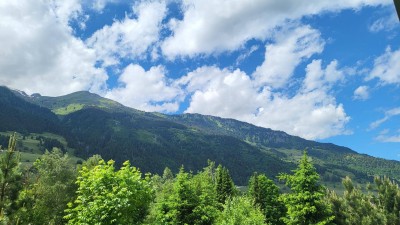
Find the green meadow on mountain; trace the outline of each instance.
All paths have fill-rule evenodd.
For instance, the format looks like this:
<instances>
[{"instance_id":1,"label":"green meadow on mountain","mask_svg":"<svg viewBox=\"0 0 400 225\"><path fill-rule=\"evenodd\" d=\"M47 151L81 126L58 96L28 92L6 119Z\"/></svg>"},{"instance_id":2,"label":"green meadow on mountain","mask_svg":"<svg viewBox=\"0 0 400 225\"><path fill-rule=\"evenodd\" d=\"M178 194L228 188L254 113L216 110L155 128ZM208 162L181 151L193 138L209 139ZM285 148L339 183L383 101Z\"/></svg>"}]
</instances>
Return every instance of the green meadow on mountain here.
<instances>
[{"instance_id":1,"label":"green meadow on mountain","mask_svg":"<svg viewBox=\"0 0 400 225\"><path fill-rule=\"evenodd\" d=\"M358 153L348 148L328 143L321 143L307 140L278 131L259 127L235 120L197 114L168 115L157 113L144 112L130 108L116 102L88 92L78 92L58 97L48 97L35 94L31 96L3 87L0 90L1 121L0 128L2 132L16 131L22 135L21 152L42 154L46 146L49 151L53 147L58 147L81 159L85 159L99 153L105 160L114 159L118 165L127 160L143 171L161 174L165 167L169 167L176 173L182 164L189 171L199 171L211 160L226 166L237 184L244 185L253 172L262 172L273 178L281 172L288 172L295 168L303 150L307 150L324 182L340 186L341 179L348 176L361 183L371 181L374 175L390 177L400 181L400 162L381 159ZM38 142L34 147L30 147L29 142ZM40 150L36 146L40 144Z\"/></svg>"},{"instance_id":2,"label":"green meadow on mountain","mask_svg":"<svg viewBox=\"0 0 400 225\"><path fill-rule=\"evenodd\" d=\"M336 224L340 225L367 224L396 224L400 222L400 189L397 183L400 178L400 162L381 159L358 153L348 148L332 144L306 140L283 132L259 127L235 120L197 114L170 115L138 111L88 92L78 92L58 97L47 97L36 94L29 96L22 92L0 87L0 146L4 146L0 155L0 224L7 224L192 224L261 224Z\"/></svg>"}]
</instances>

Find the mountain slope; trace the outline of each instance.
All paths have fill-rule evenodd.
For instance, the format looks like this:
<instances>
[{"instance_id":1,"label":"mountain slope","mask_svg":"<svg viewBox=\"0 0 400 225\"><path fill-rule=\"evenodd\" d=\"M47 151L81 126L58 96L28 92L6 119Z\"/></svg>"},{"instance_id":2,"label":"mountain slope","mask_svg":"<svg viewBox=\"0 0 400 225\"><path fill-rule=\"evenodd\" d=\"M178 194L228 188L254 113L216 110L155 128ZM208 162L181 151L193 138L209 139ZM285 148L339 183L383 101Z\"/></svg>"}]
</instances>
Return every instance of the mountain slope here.
<instances>
[{"instance_id":1,"label":"mountain slope","mask_svg":"<svg viewBox=\"0 0 400 225\"><path fill-rule=\"evenodd\" d=\"M183 125L164 120L148 119L144 117L139 118L128 114L118 113L110 113L97 109L84 109L66 116L63 120L65 127L71 131L72 137L67 137L68 143L75 143L72 147L79 150L76 155L83 157L99 154L108 159L113 159L120 163L128 159L143 170L161 173L167 165L175 171L183 164L186 169L195 171L204 167L209 159L223 164L229 168L236 181L243 184L254 170L265 172L273 177L280 172L294 168L293 164L285 162L274 156L261 151L257 148L233 137L222 135L207 134L202 132L194 131Z\"/></svg>"},{"instance_id":2,"label":"mountain slope","mask_svg":"<svg viewBox=\"0 0 400 225\"><path fill-rule=\"evenodd\" d=\"M119 103L109 99L103 98L96 94L91 93L87 91L81 91L72 93L67 95L56 97L41 96L40 94L34 94L30 96L27 95L22 92L16 91L14 93L25 100L38 105L52 110L55 114L60 115L66 115L73 112L78 111L84 108L92 107L96 107L115 112L138 112L140 111L130 108L126 107Z\"/></svg>"},{"instance_id":3,"label":"mountain slope","mask_svg":"<svg viewBox=\"0 0 400 225\"><path fill-rule=\"evenodd\" d=\"M64 96L56 97L48 97L37 95L31 96L3 91L2 96L4 104L12 108L12 104L7 104L6 99L13 99L16 95L30 102L23 103L32 107L32 103L36 104L37 109L48 107L41 115L59 126L70 147L74 148L76 155L85 158L95 154L101 154L104 159L114 159L120 164L126 160L131 160L133 165L137 166L146 172L161 173L166 166L177 171L182 164L188 169L195 171L200 169L206 165L208 159L224 164L230 171L237 184L245 184L248 178L254 171L263 172L272 177L276 176L279 172L287 172L294 168L303 150L307 149L323 179L328 182L340 182L341 178L348 175L362 182L369 180L371 175L387 175L400 181L400 162L381 159L359 154L348 148L329 144L310 141L278 131L259 127L240 121L196 114L170 115L144 112L126 107L118 103L87 92L79 92ZM20 127L10 127L17 131L28 130L24 127L29 121L20 121ZM7 113L3 113L4 118L13 117ZM28 109L24 113L30 113L35 111ZM30 118L34 118L37 113L33 113Z\"/></svg>"},{"instance_id":4,"label":"mountain slope","mask_svg":"<svg viewBox=\"0 0 400 225\"><path fill-rule=\"evenodd\" d=\"M39 133L42 132L46 132L61 133L62 131L58 118L48 109L28 102L18 97L9 90L8 88L0 86L0 131L18 131L24 133L35 132Z\"/></svg>"}]
</instances>

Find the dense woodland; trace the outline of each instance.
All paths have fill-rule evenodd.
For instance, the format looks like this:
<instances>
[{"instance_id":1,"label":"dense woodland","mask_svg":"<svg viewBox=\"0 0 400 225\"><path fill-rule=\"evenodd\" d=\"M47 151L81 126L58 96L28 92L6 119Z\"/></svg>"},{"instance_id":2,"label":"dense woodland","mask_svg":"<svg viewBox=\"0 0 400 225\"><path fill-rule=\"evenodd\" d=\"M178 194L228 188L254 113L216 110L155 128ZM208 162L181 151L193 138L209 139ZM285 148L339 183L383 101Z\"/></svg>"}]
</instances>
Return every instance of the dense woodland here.
<instances>
[{"instance_id":1,"label":"dense woodland","mask_svg":"<svg viewBox=\"0 0 400 225\"><path fill-rule=\"evenodd\" d=\"M21 154L23 165L26 161L33 162L47 149L58 148L77 160L86 159L99 153L105 161L114 160L118 169L126 159L145 173L162 174L166 166L177 174L181 165L185 166L186 171L199 171L206 167L208 158L229 169L230 174L236 185L245 186L255 170L275 180L280 173L289 173L295 169L304 149L306 149L323 183L332 188L341 188L341 178L348 176L358 183L373 182L373 175L390 177L400 182L400 162L381 159L358 153L348 148L327 143L321 143L304 139L284 133L235 120L197 114L170 115L146 112L126 107L116 102L88 92L79 92L57 97L48 97L37 94L29 96L20 92L11 90L6 87L0 87L0 136L0 145L7 146L9 131L17 131L19 136L17 147Z\"/></svg>"},{"instance_id":2,"label":"dense woodland","mask_svg":"<svg viewBox=\"0 0 400 225\"><path fill-rule=\"evenodd\" d=\"M120 167L116 167L114 161L105 161L98 155L94 155L81 164L72 163L68 155L55 147L51 152L47 151L29 167L22 167L20 161L20 154L17 150L16 135L12 135L8 143L8 148L3 149L0 161L0 224L7 224L183 224L233 224L237 225L278 224L364 224L400 224L400 188L396 183L385 177L375 177L375 181L362 189L354 184L349 177L343 178L344 193L337 193L329 190L320 184L320 177L306 152L305 151L297 166L291 173L282 173L277 177L268 177L264 174L254 173L249 180L246 188L238 188L234 183L227 168L209 161L208 166L196 173L186 170L183 166L176 175L167 167L162 175L152 174L143 174L127 161Z\"/></svg>"}]
</instances>

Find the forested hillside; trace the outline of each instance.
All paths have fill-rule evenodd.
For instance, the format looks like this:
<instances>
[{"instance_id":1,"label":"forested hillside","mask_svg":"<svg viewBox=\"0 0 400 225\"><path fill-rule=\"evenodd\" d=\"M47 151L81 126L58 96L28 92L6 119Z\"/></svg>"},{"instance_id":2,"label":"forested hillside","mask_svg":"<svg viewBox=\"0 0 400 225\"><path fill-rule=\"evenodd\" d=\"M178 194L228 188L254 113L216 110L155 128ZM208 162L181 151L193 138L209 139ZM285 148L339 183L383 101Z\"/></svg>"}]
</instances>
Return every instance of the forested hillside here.
<instances>
[{"instance_id":1,"label":"forested hillside","mask_svg":"<svg viewBox=\"0 0 400 225\"><path fill-rule=\"evenodd\" d=\"M311 224L366 225L384 224L391 225L400 223L400 187L388 178L375 177L374 183L367 186L367 193L355 185L349 177L343 179L344 193L338 193L328 189L320 183L320 177L305 150L296 167L291 173L280 173L277 177L279 183L262 173L253 173L247 183L247 191L239 190L232 179L229 170L222 165L209 161L207 166L195 173L181 167L178 173L173 173L167 166L161 175L143 173L127 161L117 169L113 160L106 162L97 154L80 164L71 163L70 157L58 149L45 153L37 159L31 167L22 167L20 163L20 153L17 149L17 134L12 134L9 140L9 144L0 155L0 224L127 224L146 225L161 224L174 225L178 224L231 225L285 225ZM280 186L285 185L285 192Z\"/></svg>"},{"instance_id":2,"label":"forested hillside","mask_svg":"<svg viewBox=\"0 0 400 225\"><path fill-rule=\"evenodd\" d=\"M331 186L339 186L342 178L348 175L360 183L371 182L374 175L386 176L400 180L400 163L359 154L345 147L305 140L282 132L256 126L235 120L195 114L171 115L144 112L129 108L113 101L88 92L78 92L58 97L48 97L37 94L30 96L17 91L11 91L5 87L0 87L0 103L4 109L0 125L2 131L17 132L26 139L19 141L22 151L38 155L25 159L31 161L43 154L44 143L37 140L39 136L49 139L59 140L61 145L47 139L48 147L58 147L75 156L85 159L95 154L99 154L106 160L113 159L119 167L126 159L146 172L161 174L165 167L169 167L173 172L177 172L182 164L188 171L198 171L206 165L208 158L228 168L234 181L240 185L245 185L252 173L256 171L264 173L273 178L280 172L289 172L294 168L304 149L307 149L317 170L321 175L322 181Z\"/></svg>"}]
</instances>

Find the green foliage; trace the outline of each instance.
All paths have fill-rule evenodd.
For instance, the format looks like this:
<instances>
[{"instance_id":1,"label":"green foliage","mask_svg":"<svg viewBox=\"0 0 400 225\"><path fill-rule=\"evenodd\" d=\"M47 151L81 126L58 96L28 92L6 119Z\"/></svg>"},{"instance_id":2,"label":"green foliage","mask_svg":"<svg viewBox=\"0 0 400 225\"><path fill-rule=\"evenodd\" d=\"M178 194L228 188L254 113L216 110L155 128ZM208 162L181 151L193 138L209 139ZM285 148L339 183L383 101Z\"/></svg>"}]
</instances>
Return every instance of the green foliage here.
<instances>
[{"instance_id":1,"label":"green foliage","mask_svg":"<svg viewBox=\"0 0 400 225\"><path fill-rule=\"evenodd\" d=\"M387 177L377 177L379 176L375 177L374 181L378 195L377 197L377 201L380 207L381 208L386 212L387 216L388 223L393 224L400 224L400 189L398 185L393 181L392 181Z\"/></svg>"},{"instance_id":2,"label":"green foliage","mask_svg":"<svg viewBox=\"0 0 400 225\"><path fill-rule=\"evenodd\" d=\"M329 199L333 206L333 210L335 214L335 218L334 222L339 225L364 225L383 224L385 225L400 224L399 212L400 192L399 186L396 183L385 177L375 177L373 186L372 184L367 185L367 189L372 190L368 192L362 191L361 188L355 186L350 178L346 177L343 181L343 185L345 189L343 196L338 196L335 192L330 192Z\"/></svg>"},{"instance_id":3,"label":"green foliage","mask_svg":"<svg viewBox=\"0 0 400 225\"><path fill-rule=\"evenodd\" d=\"M227 200L226 204L224 205L224 209L216 221L215 225L264 225L264 216L262 212L257 208L253 207L252 201L246 197L240 196L241 197L236 197Z\"/></svg>"},{"instance_id":4,"label":"green foliage","mask_svg":"<svg viewBox=\"0 0 400 225\"><path fill-rule=\"evenodd\" d=\"M370 193L366 194L362 192L360 188L356 187L348 176L343 181L343 185L346 189L342 197L338 196L333 192L329 194L329 199L333 206L333 210L335 217L334 224L341 225L360 225L393 224L391 223L387 223L384 212L379 207L374 200L375 197Z\"/></svg>"},{"instance_id":5,"label":"green foliage","mask_svg":"<svg viewBox=\"0 0 400 225\"><path fill-rule=\"evenodd\" d=\"M232 197L236 194L237 191L233 181L229 173L228 169L219 165L216 170L216 191L218 203L219 202L223 204L227 201L226 200Z\"/></svg>"},{"instance_id":6,"label":"green foliage","mask_svg":"<svg viewBox=\"0 0 400 225\"><path fill-rule=\"evenodd\" d=\"M86 167L89 170L93 169L95 167L103 160L101 156L96 154L97 155L94 155L90 157L84 162L83 161L82 167Z\"/></svg>"},{"instance_id":7,"label":"green foliage","mask_svg":"<svg viewBox=\"0 0 400 225\"><path fill-rule=\"evenodd\" d=\"M44 155L37 159L33 167L36 173L32 174L33 183L20 193L19 204L22 205L18 213L20 222L24 223L41 224L51 223L52 224L61 224L64 222L63 217L68 201L69 202L73 199L76 188L75 182L76 178L76 170L75 165L71 164L69 156L58 149L55 149L51 152L46 151Z\"/></svg>"},{"instance_id":8,"label":"green foliage","mask_svg":"<svg viewBox=\"0 0 400 225\"><path fill-rule=\"evenodd\" d=\"M68 204L69 209L65 210L67 214L64 218L68 220L68 224L140 224L148 213L149 205L153 198L153 192L148 175L143 179L139 170L131 166L127 160L119 170L115 172L114 161L110 161L106 163L100 160L99 164L90 170L85 166L79 171L79 175L77 181L78 187L76 200Z\"/></svg>"},{"instance_id":9,"label":"green foliage","mask_svg":"<svg viewBox=\"0 0 400 225\"><path fill-rule=\"evenodd\" d=\"M8 220L9 215L15 210L15 200L17 199L19 190L21 189L21 174L19 166L20 162L19 160L20 156L19 152L16 151L16 143L17 141L15 133L9 138L8 148L5 153L0 155L0 222L4 222Z\"/></svg>"},{"instance_id":10,"label":"green foliage","mask_svg":"<svg viewBox=\"0 0 400 225\"><path fill-rule=\"evenodd\" d=\"M200 173L194 176L190 173L184 171L183 166L177 175L173 183L167 183L168 187L163 189L159 196L155 205L154 215L150 216L154 218L154 224L169 224L173 225L177 224L181 225L188 224L194 224L198 225L203 224L212 224L219 213L218 209L220 206L217 200L214 181L213 180L215 167L213 163L212 163Z\"/></svg>"},{"instance_id":11,"label":"green foliage","mask_svg":"<svg viewBox=\"0 0 400 225\"><path fill-rule=\"evenodd\" d=\"M315 168L309 160L305 151L297 169L295 170L293 175L285 174L280 175L280 179L286 181L286 185L290 186L291 192L286 194L282 195L282 199L286 206L287 210L287 215L284 219L285 223L291 225L309 225L316 224L321 225L326 224L330 224L334 217L331 210L331 205L326 203L324 199L325 193L324 187L319 184L319 176Z\"/></svg>"},{"instance_id":12,"label":"green foliage","mask_svg":"<svg viewBox=\"0 0 400 225\"><path fill-rule=\"evenodd\" d=\"M275 225L284 224L281 218L285 216L286 210L285 206L279 199L280 194L279 193L279 189L277 185L271 180L267 178L264 174L260 174L254 173L252 177L250 178L248 188L248 195L253 201L254 206L259 208L263 213L265 217L265 220L267 224Z\"/></svg>"}]
</instances>

